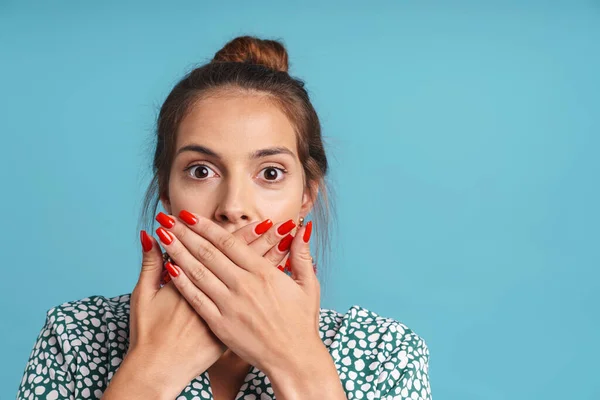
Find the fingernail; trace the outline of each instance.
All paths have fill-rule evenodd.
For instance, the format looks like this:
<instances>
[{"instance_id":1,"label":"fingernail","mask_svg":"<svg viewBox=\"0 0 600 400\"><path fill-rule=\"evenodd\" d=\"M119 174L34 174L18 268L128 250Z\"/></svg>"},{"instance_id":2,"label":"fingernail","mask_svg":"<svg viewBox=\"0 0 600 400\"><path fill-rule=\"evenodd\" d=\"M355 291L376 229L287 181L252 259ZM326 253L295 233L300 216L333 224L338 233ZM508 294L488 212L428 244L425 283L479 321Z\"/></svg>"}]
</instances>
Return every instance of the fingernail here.
<instances>
[{"instance_id":1,"label":"fingernail","mask_svg":"<svg viewBox=\"0 0 600 400\"><path fill-rule=\"evenodd\" d=\"M198 219L191 213L185 210L181 210L179 214L179 218L183 220L185 222L190 225L193 225L197 223L198 221Z\"/></svg>"},{"instance_id":2,"label":"fingernail","mask_svg":"<svg viewBox=\"0 0 600 400\"><path fill-rule=\"evenodd\" d=\"M290 219L279 227L277 231L280 235L284 235L289 233L296 225L294 221L291 219Z\"/></svg>"},{"instance_id":3,"label":"fingernail","mask_svg":"<svg viewBox=\"0 0 600 400\"><path fill-rule=\"evenodd\" d=\"M293 239L294 237L290 234L289 234L283 238L280 242L278 246L279 251L283 252L287 251L290 247Z\"/></svg>"},{"instance_id":4,"label":"fingernail","mask_svg":"<svg viewBox=\"0 0 600 400\"><path fill-rule=\"evenodd\" d=\"M273 223L270 219L266 219L255 227L255 233L260 235L264 233L272 227Z\"/></svg>"},{"instance_id":5,"label":"fingernail","mask_svg":"<svg viewBox=\"0 0 600 400\"><path fill-rule=\"evenodd\" d=\"M177 277L179 274L179 272L177 268L170 262L166 262L165 265L165 267L169 273L170 276L173 277Z\"/></svg>"},{"instance_id":6,"label":"fingernail","mask_svg":"<svg viewBox=\"0 0 600 400\"><path fill-rule=\"evenodd\" d=\"M171 228L175 225L175 220L162 212L159 212L156 217L156 220L163 226L167 228Z\"/></svg>"},{"instance_id":7,"label":"fingernail","mask_svg":"<svg viewBox=\"0 0 600 400\"><path fill-rule=\"evenodd\" d=\"M171 279L171 277L167 269L163 270L161 280L161 285L166 285Z\"/></svg>"},{"instance_id":8,"label":"fingernail","mask_svg":"<svg viewBox=\"0 0 600 400\"><path fill-rule=\"evenodd\" d=\"M168 231L167 231L162 227L158 227L160 228L156 229L156 232L160 239L163 243L168 245L172 243L173 242L173 238L170 235Z\"/></svg>"},{"instance_id":9,"label":"fingernail","mask_svg":"<svg viewBox=\"0 0 600 400\"><path fill-rule=\"evenodd\" d=\"M280 265L279 264L277 268L281 271L284 272L284 267Z\"/></svg>"},{"instance_id":10,"label":"fingernail","mask_svg":"<svg viewBox=\"0 0 600 400\"><path fill-rule=\"evenodd\" d=\"M307 243L309 242L311 236L312 230L312 221L310 221L306 224L306 228L303 237L304 242Z\"/></svg>"},{"instance_id":11,"label":"fingernail","mask_svg":"<svg viewBox=\"0 0 600 400\"><path fill-rule=\"evenodd\" d=\"M151 250L153 245L151 240L148 235L144 230L140 230L140 239L142 246L144 252L147 252Z\"/></svg>"}]
</instances>

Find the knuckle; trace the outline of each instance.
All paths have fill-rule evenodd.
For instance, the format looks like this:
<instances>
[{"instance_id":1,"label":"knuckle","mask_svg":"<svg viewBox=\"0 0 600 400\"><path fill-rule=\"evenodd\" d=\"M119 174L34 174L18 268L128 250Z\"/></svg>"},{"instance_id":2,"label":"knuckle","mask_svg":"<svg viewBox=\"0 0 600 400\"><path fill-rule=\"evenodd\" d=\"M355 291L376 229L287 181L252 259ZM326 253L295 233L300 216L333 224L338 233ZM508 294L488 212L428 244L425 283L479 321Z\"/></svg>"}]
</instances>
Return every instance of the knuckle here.
<instances>
[{"instance_id":1,"label":"knuckle","mask_svg":"<svg viewBox=\"0 0 600 400\"><path fill-rule=\"evenodd\" d=\"M264 283L269 281L270 279L270 273L268 273L272 271L265 269L259 269L259 270L255 272L256 276L256 277L259 281L260 282Z\"/></svg>"},{"instance_id":2,"label":"knuckle","mask_svg":"<svg viewBox=\"0 0 600 400\"><path fill-rule=\"evenodd\" d=\"M209 262L213 261L215 257L215 253L213 248L205 243L199 245L196 251L197 253L198 259L205 262Z\"/></svg>"},{"instance_id":3,"label":"knuckle","mask_svg":"<svg viewBox=\"0 0 600 400\"><path fill-rule=\"evenodd\" d=\"M248 243L252 240L252 236L251 236L249 231L244 230L245 227L239 229L232 233L233 236L237 239L239 239L244 241L244 243Z\"/></svg>"},{"instance_id":4,"label":"knuckle","mask_svg":"<svg viewBox=\"0 0 600 400\"><path fill-rule=\"evenodd\" d=\"M268 234L264 236L267 243L270 247L273 247L278 244L281 239L277 236L276 236L274 232L270 234Z\"/></svg>"},{"instance_id":5,"label":"knuckle","mask_svg":"<svg viewBox=\"0 0 600 400\"><path fill-rule=\"evenodd\" d=\"M243 322L244 326L247 326L251 332L253 330L252 328L256 326L256 319L253 313L244 312L240 310L240 311L237 312L237 318Z\"/></svg>"},{"instance_id":6,"label":"knuckle","mask_svg":"<svg viewBox=\"0 0 600 400\"><path fill-rule=\"evenodd\" d=\"M182 247L180 246L176 246L168 253L172 260L176 262L180 261L182 257L182 255L184 251Z\"/></svg>"},{"instance_id":7,"label":"knuckle","mask_svg":"<svg viewBox=\"0 0 600 400\"><path fill-rule=\"evenodd\" d=\"M176 237L181 241L183 241L187 234L188 230L189 229L176 229L178 230L173 229L174 232L173 232Z\"/></svg>"},{"instance_id":8,"label":"knuckle","mask_svg":"<svg viewBox=\"0 0 600 400\"><path fill-rule=\"evenodd\" d=\"M312 257L310 253L308 252L302 252L297 256L303 261L313 262L312 261Z\"/></svg>"},{"instance_id":9,"label":"knuckle","mask_svg":"<svg viewBox=\"0 0 600 400\"><path fill-rule=\"evenodd\" d=\"M205 300L204 296L199 292L198 291L192 296L191 300L191 304L193 308L197 310L201 310L204 304Z\"/></svg>"},{"instance_id":10,"label":"knuckle","mask_svg":"<svg viewBox=\"0 0 600 400\"><path fill-rule=\"evenodd\" d=\"M223 250L228 250L232 248L235 244L236 240L235 236L231 234L228 234L221 238L219 242L220 246Z\"/></svg>"},{"instance_id":11,"label":"knuckle","mask_svg":"<svg viewBox=\"0 0 600 400\"><path fill-rule=\"evenodd\" d=\"M206 272L207 274L206 268L202 266L197 266L199 267L192 268L189 273L189 275L190 279L194 282L201 282L206 276Z\"/></svg>"},{"instance_id":12,"label":"knuckle","mask_svg":"<svg viewBox=\"0 0 600 400\"><path fill-rule=\"evenodd\" d=\"M281 256L273 252L269 251L264 257L269 263L273 265L277 265L280 261L281 260Z\"/></svg>"},{"instance_id":13,"label":"knuckle","mask_svg":"<svg viewBox=\"0 0 600 400\"><path fill-rule=\"evenodd\" d=\"M194 230L195 230L197 234L199 234L204 237L211 231L212 226L212 222L209 220L205 218L201 218L194 226Z\"/></svg>"}]
</instances>

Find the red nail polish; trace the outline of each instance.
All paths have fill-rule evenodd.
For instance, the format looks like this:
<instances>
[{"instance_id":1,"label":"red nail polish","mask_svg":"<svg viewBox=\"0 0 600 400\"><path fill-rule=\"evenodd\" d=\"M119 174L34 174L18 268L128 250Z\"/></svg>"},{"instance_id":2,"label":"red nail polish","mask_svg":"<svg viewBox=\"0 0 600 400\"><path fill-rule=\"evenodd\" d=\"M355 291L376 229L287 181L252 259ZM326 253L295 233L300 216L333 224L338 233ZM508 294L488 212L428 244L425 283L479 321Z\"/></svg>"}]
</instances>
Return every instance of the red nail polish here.
<instances>
[{"instance_id":1,"label":"red nail polish","mask_svg":"<svg viewBox=\"0 0 600 400\"><path fill-rule=\"evenodd\" d=\"M147 252L151 250L153 245L151 240L148 235L144 230L140 230L140 239L142 246L144 252Z\"/></svg>"},{"instance_id":2,"label":"red nail polish","mask_svg":"<svg viewBox=\"0 0 600 400\"><path fill-rule=\"evenodd\" d=\"M255 233L260 235L264 233L272 227L273 223L270 219L266 219L255 227Z\"/></svg>"},{"instance_id":3,"label":"red nail polish","mask_svg":"<svg viewBox=\"0 0 600 400\"><path fill-rule=\"evenodd\" d=\"M159 212L156 217L156 220L163 226L167 228L172 228L175 224L175 220L162 212Z\"/></svg>"},{"instance_id":4,"label":"red nail polish","mask_svg":"<svg viewBox=\"0 0 600 400\"><path fill-rule=\"evenodd\" d=\"M279 264L277 268L281 271L284 272L284 267L280 265Z\"/></svg>"},{"instance_id":5,"label":"red nail polish","mask_svg":"<svg viewBox=\"0 0 600 400\"><path fill-rule=\"evenodd\" d=\"M165 267L169 273L170 276L173 277L177 277L179 274L178 268L169 262L165 262Z\"/></svg>"},{"instance_id":6,"label":"red nail polish","mask_svg":"<svg viewBox=\"0 0 600 400\"><path fill-rule=\"evenodd\" d=\"M278 246L278 250L282 252L288 251L290 247L293 239L294 237L290 234L289 234L283 238L280 242Z\"/></svg>"},{"instance_id":7,"label":"red nail polish","mask_svg":"<svg viewBox=\"0 0 600 400\"><path fill-rule=\"evenodd\" d=\"M173 242L173 238L170 236L169 232L164 229L163 227L159 227L156 231L156 232L160 239L163 243L168 245L172 243Z\"/></svg>"},{"instance_id":8,"label":"red nail polish","mask_svg":"<svg viewBox=\"0 0 600 400\"><path fill-rule=\"evenodd\" d=\"M198 221L198 219L191 213L185 210L181 210L179 214L179 218L183 220L185 222L190 225L193 225L197 223Z\"/></svg>"},{"instance_id":9,"label":"red nail polish","mask_svg":"<svg viewBox=\"0 0 600 400\"><path fill-rule=\"evenodd\" d=\"M290 232L296 225L292 219L290 219L279 227L277 231L280 235L284 235Z\"/></svg>"},{"instance_id":10,"label":"red nail polish","mask_svg":"<svg viewBox=\"0 0 600 400\"><path fill-rule=\"evenodd\" d=\"M312 221L310 221L306 224L306 228L303 237L304 242L307 243L309 242L311 236L312 230Z\"/></svg>"},{"instance_id":11,"label":"red nail polish","mask_svg":"<svg viewBox=\"0 0 600 400\"><path fill-rule=\"evenodd\" d=\"M164 269L162 273L161 281L161 285L165 285L171 280L171 276L170 275L166 269Z\"/></svg>"}]
</instances>

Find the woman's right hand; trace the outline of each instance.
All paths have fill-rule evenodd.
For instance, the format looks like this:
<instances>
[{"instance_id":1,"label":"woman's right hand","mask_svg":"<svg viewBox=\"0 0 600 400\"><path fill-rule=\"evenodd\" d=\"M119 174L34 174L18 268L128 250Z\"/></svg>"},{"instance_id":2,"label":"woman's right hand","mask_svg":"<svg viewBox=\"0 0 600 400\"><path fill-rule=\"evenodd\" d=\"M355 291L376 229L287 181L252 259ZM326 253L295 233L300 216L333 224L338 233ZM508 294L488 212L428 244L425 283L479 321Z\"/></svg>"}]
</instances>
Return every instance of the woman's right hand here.
<instances>
[{"instance_id":1,"label":"woman's right hand","mask_svg":"<svg viewBox=\"0 0 600 400\"><path fill-rule=\"evenodd\" d=\"M138 282L132 292L130 300L129 348L126 356L106 391L104 398L120 398L123 393L134 393L132 387L142 378L146 382L139 382L140 386L150 383L173 398L194 378L205 371L216 362L226 349L225 345L214 335L206 323L190 305L171 281L161 288L160 283L163 266L162 252L156 240L141 230L140 234L143 250L142 266ZM255 223L244 226L233 234L241 238L259 253L273 262L274 267L286 257L288 252L282 253L276 247L281 238L270 221L263 224ZM254 229L259 225L269 230L260 234ZM175 264L176 270L181 271ZM118 392L118 397L114 396Z\"/></svg>"}]
</instances>

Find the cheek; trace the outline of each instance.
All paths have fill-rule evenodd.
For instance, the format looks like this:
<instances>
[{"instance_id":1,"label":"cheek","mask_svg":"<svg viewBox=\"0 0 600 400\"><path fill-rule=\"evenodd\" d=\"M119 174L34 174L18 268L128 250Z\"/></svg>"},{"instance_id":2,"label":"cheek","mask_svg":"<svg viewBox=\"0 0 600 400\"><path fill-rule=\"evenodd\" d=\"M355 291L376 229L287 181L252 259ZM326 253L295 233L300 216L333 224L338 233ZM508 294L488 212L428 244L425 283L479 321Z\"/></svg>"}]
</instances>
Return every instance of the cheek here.
<instances>
[{"instance_id":1,"label":"cheek","mask_svg":"<svg viewBox=\"0 0 600 400\"><path fill-rule=\"evenodd\" d=\"M195 213L210 219L213 214L218 201L217 196L214 190L200 190L199 186L190 185L183 184L176 180L171 180L169 187L169 194L170 198L172 215L178 215L179 211L184 209Z\"/></svg>"},{"instance_id":2,"label":"cheek","mask_svg":"<svg viewBox=\"0 0 600 400\"><path fill-rule=\"evenodd\" d=\"M265 191L263 192L259 191L256 195L257 208L260 215L273 220L274 221L284 221L292 218L296 218L301 208L302 202L302 191L300 190L290 188L290 190L274 191Z\"/></svg>"}]
</instances>

